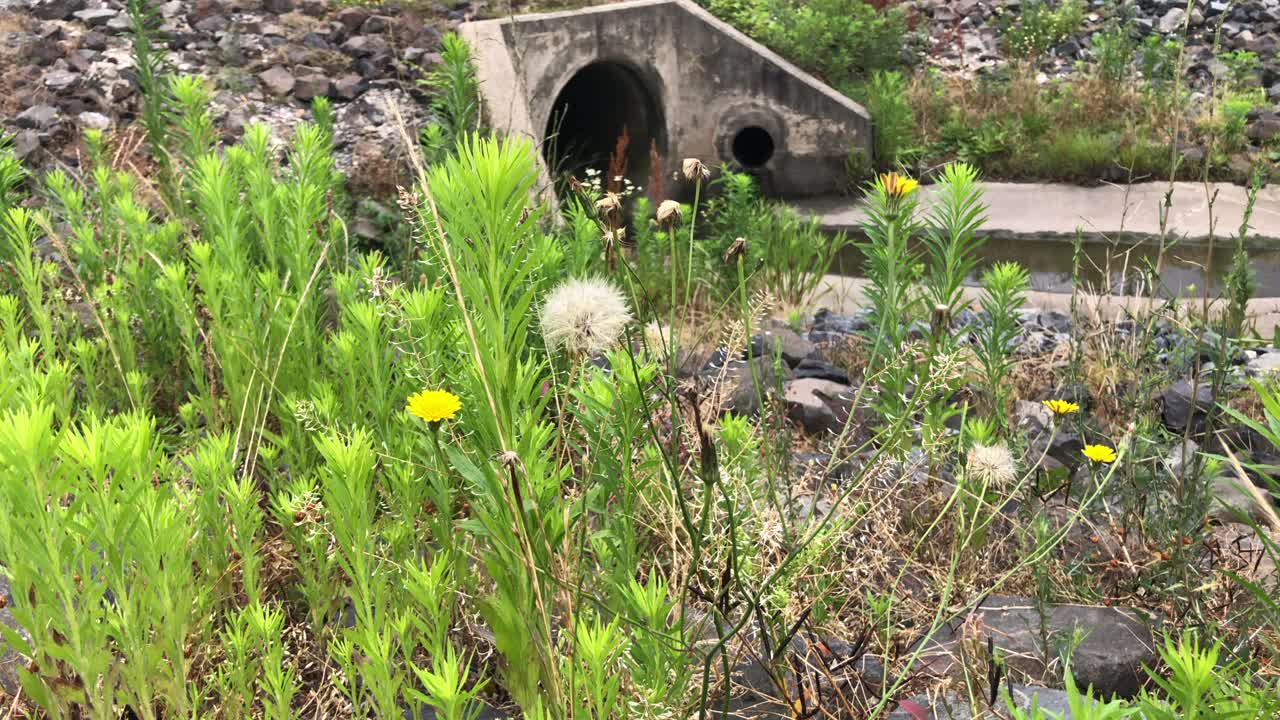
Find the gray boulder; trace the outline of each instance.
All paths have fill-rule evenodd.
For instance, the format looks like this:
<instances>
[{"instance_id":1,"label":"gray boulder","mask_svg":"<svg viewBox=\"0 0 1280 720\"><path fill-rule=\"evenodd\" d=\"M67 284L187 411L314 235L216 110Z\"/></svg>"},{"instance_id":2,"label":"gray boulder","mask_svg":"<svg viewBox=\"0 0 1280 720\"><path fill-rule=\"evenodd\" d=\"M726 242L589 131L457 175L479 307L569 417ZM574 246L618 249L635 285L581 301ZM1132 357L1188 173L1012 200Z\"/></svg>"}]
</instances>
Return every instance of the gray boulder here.
<instances>
[{"instance_id":1,"label":"gray boulder","mask_svg":"<svg viewBox=\"0 0 1280 720\"><path fill-rule=\"evenodd\" d=\"M1280 135L1280 113L1266 112L1261 114L1249 124L1247 131L1248 137L1255 142L1261 144L1268 142Z\"/></svg>"},{"instance_id":2,"label":"gray boulder","mask_svg":"<svg viewBox=\"0 0 1280 720\"><path fill-rule=\"evenodd\" d=\"M46 130L59 122L61 115L58 109L54 106L42 104L29 107L17 115L15 119L16 125L20 128Z\"/></svg>"},{"instance_id":3,"label":"gray boulder","mask_svg":"<svg viewBox=\"0 0 1280 720\"><path fill-rule=\"evenodd\" d=\"M1266 376L1280 372L1280 353L1264 353L1248 361L1246 365L1246 370L1249 375L1254 376Z\"/></svg>"},{"instance_id":4,"label":"gray boulder","mask_svg":"<svg viewBox=\"0 0 1280 720\"><path fill-rule=\"evenodd\" d=\"M329 96L333 84L328 77L320 73L312 73L297 77L293 92L294 96L299 100L306 102L318 97Z\"/></svg>"},{"instance_id":5,"label":"gray boulder","mask_svg":"<svg viewBox=\"0 0 1280 720\"><path fill-rule=\"evenodd\" d=\"M976 710L965 695L954 692L935 697L920 695L902 701L886 717L890 720L975 720L980 718L1007 717L1006 697L1003 689L993 708L989 708L980 701ZM1059 690L1015 684L1007 697L1019 710L1028 711L1034 706L1040 710L1052 714L1041 717L1057 717L1061 720L1073 720L1067 692Z\"/></svg>"},{"instance_id":6,"label":"gray boulder","mask_svg":"<svg viewBox=\"0 0 1280 720\"><path fill-rule=\"evenodd\" d=\"M120 13L118 11L110 8L92 8L78 11L72 14L74 17L90 27L101 27L106 25Z\"/></svg>"},{"instance_id":7,"label":"gray boulder","mask_svg":"<svg viewBox=\"0 0 1280 720\"><path fill-rule=\"evenodd\" d=\"M1166 427L1176 432L1181 432L1191 426L1194 432L1204 416L1214 406L1214 396L1209 381L1202 379L1195 384L1187 380L1180 380L1166 387L1160 394L1163 421Z\"/></svg>"},{"instance_id":8,"label":"gray boulder","mask_svg":"<svg viewBox=\"0 0 1280 720\"><path fill-rule=\"evenodd\" d=\"M801 378L788 381L784 387L784 395L788 416L798 423L810 434L839 433L851 414L854 391L852 387L829 380L814 378Z\"/></svg>"},{"instance_id":9,"label":"gray boulder","mask_svg":"<svg viewBox=\"0 0 1280 720\"><path fill-rule=\"evenodd\" d=\"M737 360L730 360L725 367L719 368L712 366L703 371L718 388L722 409L743 416L754 416L761 411L760 397L767 398L773 394L779 379L779 374L770 358L756 357L749 363ZM783 366L781 377L783 381L790 378L790 371Z\"/></svg>"},{"instance_id":10,"label":"gray boulder","mask_svg":"<svg viewBox=\"0 0 1280 720\"><path fill-rule=\"evenodd\" d=\"M376 35L355 35L342 44L341 49L350 56L361 58L383 56L389 55L391 51L390 45L383 37Z\"/></svg>"},{"instance_id":11,"label":"gray boulder","mask_svg":"<svg viewBox=\"0 0 1280 720\"><path fill-rule=\"evenodd\" d=\"M20 160L25 160L35 154L41 147L40 133L33 129L20 130L14 137L12 146L15 156Z\"/></svg>"},{"instance_id":12,"label":"gray boulder","mask_svg":"<svg viewBox=\"0 0 1280 720\"><path fill-rule=\"evenodd\" d=\"M109 128L112 122L110 117L102 113L90 111L81 112L76 118L81 128L99 130L105 130Z\"/></svg>"},{"instance_id":13,"label":"gray boulder","mask_svg":"<svg viewBox=\"0 0 1280 720\"><path fill-rule=\"evenodd\" d=\"M816 346L811 342L784 324L773 322L765 326L764 331L752 339L752 348L753 354L771 357L775 351L780 352L783 359L793 369L803 361L811 357L816 351Z\"/></svg>"},{"instance_id":14,"label":"gray boulder","mask_svg":"<svg viewBox=\"0 0 1280 720\"><path fill-rule=\"evenodd\" d=\"M64 93L70 91L78 85L81 79L81 74L65 69L56 67L44 75L43 82L45 87L54 92L59 93Z\"/></svg>"},{"instance_id":15,"label":"gray boulder","mask_svg":"<svg viewBox=\"0 0 1280 720\"><path fill-rule=\"evenodd\" d=\"M86 5L85 0L33 0L30 11L40 20L67 20L76 12L83 10Z\"/></svg>"},{"instance_id":16,"label":"gray boulder","mask_svg":"<svg viewBox=\"0 0 1280 720\"><path fill-rule=\"evenodd\" d=\"M1133 610L1079 605L1052 605L1045 608L1043 621L1034 601L1026 597L992 596L970 613L984 638L992 638L998 655L1006 661L1013 679L1028 678L1034 681L1055 684L1060 681L1063 668L1058 666L1059 650L1072 647L1070 665L1077 684L1082 688L1092 686L1098 695L1132 697L1139 692L1147 677L1143 667L1153 667L1158 659L1155 640L1150 629ZM966 616L962 616L918 644L921 653L917 661L917 669L936 676L951 676L963 672L960 654L960 641ZM1048 638L1050 647L1043 647L1044 638Z\"/></svg>"},{"instance_id":17,"label":"gray boulder","mask_svg":"<svg viewBox=\"0 0 1280 720\"><path fill-rule=\"evenodd\" d=\"M1280 592L1280 587L1275 584L1280 581L1280 576L1277 572L1276 558L1269 549L1268 540L1273 543L1280 541L1280 534L1273 532L1270 539L1261 538L1252 526L1238 523L1229 523L1213 527L1208 543L1215 550L1210 556L1215 568L1234 572L1264 588L1271 588L1275 592Z\"/></svg>"},{"instance_id":18,"label":"gray boulder","mask_svg":"<svg viewBox=\"0 0 1280 720\"><path fill-rule=\"evenodd\" d=\"M1280 530L1277 526L1275 510L1268 505L1268 493L1246 477L1240 478L1227 466L1211 480L1210 492L1212 499L1209 513L1212 518L1223 523L1232 523L1244 518L1274 530Z\"/></svg>"},{"instance_id":19,"label":"gray boulder","mask_svg":"<svg viewBox=\"0 0 1280 720\"><path fill-rule=\"evenodd\" d=\"M259 78L270 92L277 95L286 95L293 91L297 81L292 74L282 66L276 65L259 74Z\"/></svg>"},{"instance_id":20,"label":"gray boulder","mask_svg":"<svg viewBox=\"0 0 1280 720\"><path fill-rule=\"evenodd\" d=\"M1181 7L1173 7L1166 12L1161 18L1158 23L1159 32L1169 34L1181 31L1186 20L1186 11Z\"/></svg>"},{"instance_id":21,"label":"gray boulder","mask_svg":"<svg viewBox=\"0 0 1280 720\"><path fill-rule=\"evenodd\" d=\"M367 9L356 6L348 6L339 11L336 16L336 20L341 23L348 33L355 33L368 20L371 14Z\"/></svg>"}]
</instances>

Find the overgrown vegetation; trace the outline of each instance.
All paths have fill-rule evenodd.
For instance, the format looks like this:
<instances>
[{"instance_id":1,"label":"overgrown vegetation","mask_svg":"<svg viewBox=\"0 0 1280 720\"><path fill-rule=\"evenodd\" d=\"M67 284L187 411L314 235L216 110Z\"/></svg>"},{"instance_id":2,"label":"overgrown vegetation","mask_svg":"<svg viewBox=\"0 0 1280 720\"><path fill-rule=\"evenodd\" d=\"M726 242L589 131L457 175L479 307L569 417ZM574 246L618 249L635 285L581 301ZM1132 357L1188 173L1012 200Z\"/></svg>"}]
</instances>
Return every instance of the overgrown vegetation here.
<instances>
[{"instance_id":1,"label":"overgrown vegetation","mask_svg":"<svg viewBox=\"0 0 1280 720\"><path fill-rule=\"evenodd\" d=\"M1280 449L1280 392L1272 379L1237 388L1228 371L1250 338L1245 308L1255 288L1244 250L1248 216L1236 232L1237 263L1223 298L1174 299L1116 325L1076 312L1060 367L1026 350L1025 268L1005 263L982 272L975 300L964 286L976 273L985 210L979 171L965 162L942 167L936 204L919 206L917 180L887 172L866 186L867 314L814 328L811 350L773 317L787 309L802 328L824 274L847 240L821 238L815 225L762 200L751 178L685 158L677 179L694 203L631 198L584 180L559 210L536 195L536 150L528 142L475 133L473 78L458 45L439 80L446 124L421 138L401 128L414 179L398 198L412 248L394 260L351 243L333 153L333 110L321 100L280 148L262 125L223 147L212 129L205 81L162 73L153 86L167 172L153 179L116 165L111 136L87 133L83 168L32 177L0 146L0 568L9 586L3 640L23 656L11 712L51 718L475 718L488 705L520 718L706 718L738 707L745 674L791 718L883 716L928 682L917 664L928 641L956 622L967 645L957 687L995 707L1015 672L969 615L989 595L1028 592L1041 610L1066 602L1131 604L1160 619L1163 649L1138 697L1092 702L1073 689L1074 718L1273 717L1280 694L1275 515L1263 492L1273 469L1242 461L1217 430L1251 428L1259 451ZM808 364L848 389L822 433L811 430L787 383ZM1194 408L1181 435L1158 420L1157 390L1188 372L1220 401ZM1073 677L1071 642L1058 654L1045 641L1043 682ZM1213 505L1210 496L1225 480L1254 488L1248 507ZM1261 548L1244 562L1213 538L1226 525ZM1165 451L1192 438L1207 445L1174 466ZM1103 559L1078 552L1080 537L1122 548ZM1157 267L1136 268L1155 295ZM1044 427L1027 429L1027 400ZM1065 399L1065 374L1083 397Z\"/></svg>"}]
</instances>

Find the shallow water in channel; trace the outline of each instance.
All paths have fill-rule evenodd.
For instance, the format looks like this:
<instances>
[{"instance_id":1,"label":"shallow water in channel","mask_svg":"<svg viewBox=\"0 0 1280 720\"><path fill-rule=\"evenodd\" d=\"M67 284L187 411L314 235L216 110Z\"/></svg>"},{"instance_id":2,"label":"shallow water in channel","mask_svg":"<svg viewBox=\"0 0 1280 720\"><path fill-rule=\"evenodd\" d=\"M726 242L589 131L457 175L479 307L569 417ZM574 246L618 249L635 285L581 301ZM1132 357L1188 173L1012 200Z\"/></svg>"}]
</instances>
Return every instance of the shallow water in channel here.
<instances>
[{"instance_id":1,"label":"shallow water in channel","mask_svg":"<svg viewBox=\"0 0 1280 720\"><path fill-rule=\"evenodd\" d=\"M969 284L977 285L977 276L987 267L1000 261L1017 261L1031 272L1031 289L1052 292L1071 292L1072 286L1073 245L1058 241L994 239L989 239L980 249L981 258L975 276L969 279ZM1083 247L1081 278L1086 289L1097 291L1106 290L1114 294L1146 294L1141 284L1147 267L1154 266L1159 248L1148 244L1120 246L1098 243L1086 243ZM1206 246L1182 246L1166 250L1165 265L1160 275L1159 297L1198 295L1203 291L1206 265L1210 268L1210 293L1221 292L1224 277L1231 267L1233 246L1215 248L1211 258ZM1256 249L1248 251L1258 286L1256 297L1280 297L1280 249ZM849 247L839 256L832 272L851 277L863 277L863 255L856 247ZM1196 286L1194 292L1187 291L1190 285Z\"/></svg>"}]
</instances>

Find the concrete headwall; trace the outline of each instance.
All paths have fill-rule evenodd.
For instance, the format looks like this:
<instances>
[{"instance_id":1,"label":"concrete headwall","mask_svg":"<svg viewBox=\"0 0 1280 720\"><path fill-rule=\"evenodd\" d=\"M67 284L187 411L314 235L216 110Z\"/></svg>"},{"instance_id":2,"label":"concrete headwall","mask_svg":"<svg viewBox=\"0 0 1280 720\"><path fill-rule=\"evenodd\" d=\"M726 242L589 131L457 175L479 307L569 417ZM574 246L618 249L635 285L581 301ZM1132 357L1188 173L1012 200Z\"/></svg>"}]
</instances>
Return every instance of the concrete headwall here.
<instances>
[{"instance_id":1,"label":"concrete headwall","mask_svg":"<svg viewBox=\"0 0 1280 720\"><path fill-rule=\"evenodd\" d=\"M681 158L696 157L713 166L724 160L756 174L765 193L781 196L816 195L838 190L843 182L845 162L852 148L871 155L871 123L865 110L687 0L637 0L575 11L514 17L463 24L461 32L474 52L488 122L498 130L530 136L537 144L597 147L620 130L618 116L624 117L633 140L633 168L647 163L650 140L656 145L668 173L678 168ZM573 137L593 132L606 134L598 139ZM605 127L587 131L591 122Z\"/></svg>"}]
</instances>

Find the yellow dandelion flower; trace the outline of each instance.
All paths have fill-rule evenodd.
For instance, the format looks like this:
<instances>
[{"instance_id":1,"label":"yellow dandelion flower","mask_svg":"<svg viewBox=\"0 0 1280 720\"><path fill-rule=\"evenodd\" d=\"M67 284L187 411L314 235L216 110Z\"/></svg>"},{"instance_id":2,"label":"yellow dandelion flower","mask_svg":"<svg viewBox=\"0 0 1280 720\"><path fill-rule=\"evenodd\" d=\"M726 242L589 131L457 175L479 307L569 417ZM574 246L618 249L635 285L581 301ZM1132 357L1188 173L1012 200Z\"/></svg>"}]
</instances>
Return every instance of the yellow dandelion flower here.
<instances>
[{"instance_id":1,"label":"yellow dandelion flower","mask_svg":"<svg viewBox=\"0 0 1280 720\"><path fill-rule=\"evenodd\" d=\"M915 192L919 187L919 182L909 177L901 175L895 172L880 175L880 181L887 195L894 199L901 199L906 197Z\"/></svg>"},{"instance_id":2,"label":"yellow dandelion flower","mask_svg":"<svg viewBox=\"0 0 1280 720\"><path fill-rule=\"evenodd\" d=\"M437 423L454 418L461 407L461 401L459 397L447 391L441 390L424 390L409 397L406 407L407 412L429 423Z\"/></svg>"},{"instance_id":3,"label":"yellow dandelion flower","mask_svg":"<svg viewBox=\"0 0 1280 720\"><path fill-rule=\"evenodd\" d=\"M1109 446L1100 444L1096 445L1085 445L1082 452L1088 459L1097 463L1106 464L1113 463L1117 458L1117 451L1113 448Z\"/></svg>"},{"instance_id":4,"label":"yellow dandelion flower","mask_svg":"<svg viewBox=\"0 0 1280 720\"><path fill-rule=\"evenodd\" d=\"M1055 415L1062 416L1077 412L1081 409L1078 404L1068 401L1060 399L1043 400L1043 403Z\"/></svg>"}]
</instances>

